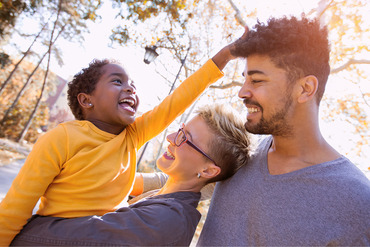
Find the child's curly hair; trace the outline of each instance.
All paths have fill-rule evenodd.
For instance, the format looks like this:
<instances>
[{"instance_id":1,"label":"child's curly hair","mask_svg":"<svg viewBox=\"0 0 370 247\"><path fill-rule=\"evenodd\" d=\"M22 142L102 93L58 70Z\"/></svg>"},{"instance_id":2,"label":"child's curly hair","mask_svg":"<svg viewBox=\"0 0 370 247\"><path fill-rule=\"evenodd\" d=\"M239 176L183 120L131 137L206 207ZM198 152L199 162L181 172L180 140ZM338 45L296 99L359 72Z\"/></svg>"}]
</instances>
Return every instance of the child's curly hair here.
<instances>
[{"instance_id":1,"label":"child's curly hair","mask_svg":"<svg viewBox=\"0 0 370 247\"><path fill-rule=\"evenodd\" d=\"M254 54L263 55L267 55L277 67L281 68L287 71L289 80L293 82L302 77L310 75L315 75L319 82L317 94L317 102L319 103L324 92L326 83L330 72L329 57L330 49L328 39L328 32L326 27L321 27L318 19L310 20L303 15L300 20L295 17L289 18L285 17L277 19L275 18L270 18L266 25L258 21L254 28L248 32L246 39L239 39L231 51L232 54L238 57L247 57Z\"/></svg>"},{"instance_id":2,"label":"child's curly hair","mask_svg":"<svg viewBox=\"0 0 370 247\"><path fill-rule=\"evenodd\" d=\"M78 73L74 77L72 81L68 83L68 104L73 114L77 120L84 120L84 117L82 109L78 101L77 97L79 93L83 93L90 94L95 90L95 87L100 78L102 74L101 68L105 65L109 64L114 63L113 61L106 59L101 60L95 59L91 62L90 62L88 67L83 69Z\"/></svg>"}]
</instances>

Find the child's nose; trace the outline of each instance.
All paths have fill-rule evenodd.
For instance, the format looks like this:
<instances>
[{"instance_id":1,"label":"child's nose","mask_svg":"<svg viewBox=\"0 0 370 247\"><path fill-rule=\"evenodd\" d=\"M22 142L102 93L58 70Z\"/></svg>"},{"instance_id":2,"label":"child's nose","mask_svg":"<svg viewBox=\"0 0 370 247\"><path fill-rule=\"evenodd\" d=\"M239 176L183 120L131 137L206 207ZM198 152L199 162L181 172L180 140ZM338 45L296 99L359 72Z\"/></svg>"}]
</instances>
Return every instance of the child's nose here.
<instances>
[{"instance_id":1,"label":"child's nose","mask_svg":"<svg viewBox=\"0 0 370 247\"><path fill-rule=\"evenodd\" d=\"M135 87L134 87L130 85L126 85L124 89L124 91L132 94L136 94L136 90Z\"/></svg>"}]
</instances>

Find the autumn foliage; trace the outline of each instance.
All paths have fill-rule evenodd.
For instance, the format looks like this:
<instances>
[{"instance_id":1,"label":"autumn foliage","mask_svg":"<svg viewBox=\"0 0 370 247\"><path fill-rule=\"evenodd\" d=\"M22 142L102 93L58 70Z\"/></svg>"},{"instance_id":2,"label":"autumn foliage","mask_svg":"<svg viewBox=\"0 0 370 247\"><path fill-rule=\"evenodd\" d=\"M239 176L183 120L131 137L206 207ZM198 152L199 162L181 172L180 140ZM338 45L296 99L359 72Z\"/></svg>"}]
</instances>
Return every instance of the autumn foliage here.
<instances>
[{"instance_id":1,"label":"autumn foliage","mask_svg":"<svg viewBox=\"0 0 370 247\"><path fill-rule=\"evenodd\" d=\"M33 75L30 85L22 96L13 110L9 114L5 121L0 124L0 137L4 137L9 139L16 140L23 128L34 107L39 96L44 75L44 71L40 69ZM23 62L12 77L9 84L5 87L0 96L0 122L3 118L5 113L12 103L17 94L24 84L32 70L34 69L35 65L29 62ZM42 128L48 126L49 115L48 112L48 108L46 104L42 103L38 110L30 128L25 138L25 141L34 142L42 131ZM12 64L0 71L0 81L5 81L5 80L14 66ZM48 87L47 91L50 91L54 88Z\"/></svg>"}]
</instances>

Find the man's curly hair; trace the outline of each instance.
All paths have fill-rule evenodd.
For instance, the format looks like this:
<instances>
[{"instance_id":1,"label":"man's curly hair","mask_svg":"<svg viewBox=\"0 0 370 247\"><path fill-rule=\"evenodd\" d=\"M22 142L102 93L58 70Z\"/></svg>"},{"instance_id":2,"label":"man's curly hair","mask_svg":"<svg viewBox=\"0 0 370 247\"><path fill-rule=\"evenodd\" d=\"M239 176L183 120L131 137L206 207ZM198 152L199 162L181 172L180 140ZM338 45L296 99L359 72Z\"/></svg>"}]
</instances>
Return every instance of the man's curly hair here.
<instances>
[{"instance_id":1,"label":"man's curly hair","mask_svg":"<svg viewBox=\"0 0 370 247\"><path fill-rule=\"evenodd\" d=\"M105 65L113 63L114 62L107 59L100 60L94 59L89 65L88 67L83 69L75 75L72 81L68 83L68 104L73 114L77 120L84 120L84 115L81 107L78 101L77 97L79 93L83 93L90 94L95 90L95 87L100 78L102 74L101 68Z\"/></svg>"},{"instance_id":2,"label":"man's curly hair","mask_svg":"<svg viewBox=\"0 0 370 247\"><path fill-rule=\"evenodd\" d=\"M308 19L303 14L301 19L294 17L289 18L285 17L277 19L275 18L270 18L266 25L258 21L254 28L248 32L246 38L242 38L237 41L231 52L234 56L247 58L249 56L255 54L269 56L273 63L278 67L287 71L289 80L293 82L302 77L310 75L314 75L319 81L317 96L317 102L319 103L324 93L325 87L330 71L329 58L330 48L328 40L328 32L326 27L321 27L318 19Z\"/></svg>"}]
</instances>

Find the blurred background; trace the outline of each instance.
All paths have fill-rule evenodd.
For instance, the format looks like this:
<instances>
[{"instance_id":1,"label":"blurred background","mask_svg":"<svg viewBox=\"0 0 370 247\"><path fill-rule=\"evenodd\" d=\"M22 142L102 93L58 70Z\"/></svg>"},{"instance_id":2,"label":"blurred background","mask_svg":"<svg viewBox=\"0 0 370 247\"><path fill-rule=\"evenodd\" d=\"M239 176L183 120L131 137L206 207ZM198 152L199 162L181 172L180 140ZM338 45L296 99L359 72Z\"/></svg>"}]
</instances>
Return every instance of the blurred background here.
<instances>
[{"instance_id":1,"label":"blurred background","mask_svg":"<svg viewBox=\"0 0 370 247\"><path fill-rule=\"evenodd\" d=\"M328 26L331 45L331 73L321 106L320 123L324 135L335 148L354 162L369 177L370 133L369 125L370 105L370 4L368 0L282 0L276 1L262 0L258 1L246 0L133 0L127 1L113 0L109 1L91 0L76 1L68 0L43 1L39 0L10 1L0 0L0 166L21 165L36 139L59 123L73 119L66 101L67 82L95 58L110 58L120 62L135 82L141 99L140 114L154 107L186 78L195 71L221 48L241 36L246 25L251 29L257 21L265 22L269 17L290 16L299 16L303 13L309 17L318 17L323 24ZM139 151L138 171L147 172L156 171L155 161L162 153L166 145L165 136L178 128L180 122L186 122L192 115L193 109L205 103L220 102L231 104L244 118L246 113L241 100L236 96L243 81L241 74L245 61L235 60L224 69L225 76L213 85L180 117L164 132L152 140ZM144 61L145 51L155 51L157 57L152 61ZM208 201L200 205L200 210L206 213Z\"/></svg>"}]
</instances>

